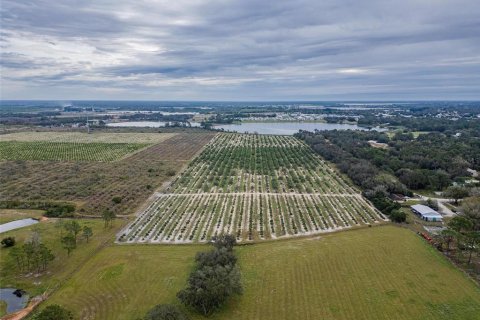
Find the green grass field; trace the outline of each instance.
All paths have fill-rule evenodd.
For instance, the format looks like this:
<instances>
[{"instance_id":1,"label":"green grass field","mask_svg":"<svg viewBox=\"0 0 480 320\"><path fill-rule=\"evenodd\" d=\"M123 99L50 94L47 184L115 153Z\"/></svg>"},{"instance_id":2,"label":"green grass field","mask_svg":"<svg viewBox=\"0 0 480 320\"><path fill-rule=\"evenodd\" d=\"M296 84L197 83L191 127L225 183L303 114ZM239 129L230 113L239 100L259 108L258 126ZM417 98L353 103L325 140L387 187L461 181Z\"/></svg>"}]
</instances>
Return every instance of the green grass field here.
<instances>
[{"instance_id":1,"label":"green grass field","mask_svg":"<svg viewBox=\"0 0 480 320\"><path fill-rule=\"evenodd\" d=\"M81 226L86 225L92 227L94 235L87 244L79 234L78 246L69 257L60 242L60 229L56 228L54 220L50 219L31 226L19 229L13 230L0 234L1 239L10 236L14 236L19 247L32 236L32 231L37 230L39 234L42 243L43 243L52 250L56 257L54 261L49 266L46 273L36 276L31 275L26 276L17 273L17 266L14 260L9 257L8 253L10 248L0 248L0 287L12 287L25 289L33 296L41 294L46 290L54 288L59 285L71 274L76 271L77 267L96 253L98 249L103 243L110 242L114 235L115 229L104 229L103 221L99 219L85 219L77 220ZM2 210L1 217L12 213L5 213L13 210ZM35 218L35 214L29 214L25 217L31 216ZM119 220L115 224L120 225Z\"/></svg>"},{"instance_id":2,"label":"green grass field","mask_svg":"<svg viewBox=\"0 0 480 320\"><path fill-rule=\"evenodd\" d=\"M429 245L409 230L392 226L384 226L330 234L320 237L305 239L294 239L237 247L245 288L244 295L234 299L209 319L431 319L478 319L480 312L480 289ZM159 303L178 303L175 293L184 286L195 252L208 248L204 245L167 246L163 245L124 245L107 247L89 261L45 304L58 303L74 311L80 319L135 319L142 316L148 309ZM191 314L194 319L203 319Z\"/></svg>"}]
</instances>

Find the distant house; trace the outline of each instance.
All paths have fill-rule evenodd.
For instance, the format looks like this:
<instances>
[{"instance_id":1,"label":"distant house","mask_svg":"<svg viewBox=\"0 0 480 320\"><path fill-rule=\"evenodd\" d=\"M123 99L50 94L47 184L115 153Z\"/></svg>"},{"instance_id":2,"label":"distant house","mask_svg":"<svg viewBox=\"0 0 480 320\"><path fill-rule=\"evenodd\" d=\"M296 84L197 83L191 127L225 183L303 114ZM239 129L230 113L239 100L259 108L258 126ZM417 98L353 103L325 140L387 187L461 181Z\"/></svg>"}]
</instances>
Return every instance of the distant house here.
<instances>
[{"instance_id":1,"label":"distant house","mask_svg":"<svg viewBox=\"0 0 480 320\"><path fill-rule=\"evenodd\" d=\"M411 206L412 212L421 217L423 220L428 221L437 222L441 222L443 218L442 217L438 212L431 208L427 206L419 204Z\"/></svg>"},{"instance_id":2,"label":"distant house","mask_svg":"<svg viewBox=\"0 0 480 320\"><path fill-rule=\"evenodd\" d=\"M88 124L91 125L98 125L100 124L100 120L96 119L91 119L93 120L88 120Z\"/></svg>"}]
</instances>

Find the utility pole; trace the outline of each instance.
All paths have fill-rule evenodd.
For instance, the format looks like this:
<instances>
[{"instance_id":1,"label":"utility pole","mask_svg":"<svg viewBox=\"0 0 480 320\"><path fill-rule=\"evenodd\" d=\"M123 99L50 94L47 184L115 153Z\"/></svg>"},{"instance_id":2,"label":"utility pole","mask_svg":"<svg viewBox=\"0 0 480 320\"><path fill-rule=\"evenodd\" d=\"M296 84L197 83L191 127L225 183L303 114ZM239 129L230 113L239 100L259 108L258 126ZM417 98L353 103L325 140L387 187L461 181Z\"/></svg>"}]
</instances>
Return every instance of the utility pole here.
<instances>
[{"instance_id":1,"label":"utility pole","mask_svg":"<svg viewBox=\"0 0 480 320\"><path fill-rule=\"evenodd\" d=\"M88 118L88 113L87 115L87 125L86 123L87 127L87 132L89 135L90 131L90 130Z\"/></svg>"}]
</instances>

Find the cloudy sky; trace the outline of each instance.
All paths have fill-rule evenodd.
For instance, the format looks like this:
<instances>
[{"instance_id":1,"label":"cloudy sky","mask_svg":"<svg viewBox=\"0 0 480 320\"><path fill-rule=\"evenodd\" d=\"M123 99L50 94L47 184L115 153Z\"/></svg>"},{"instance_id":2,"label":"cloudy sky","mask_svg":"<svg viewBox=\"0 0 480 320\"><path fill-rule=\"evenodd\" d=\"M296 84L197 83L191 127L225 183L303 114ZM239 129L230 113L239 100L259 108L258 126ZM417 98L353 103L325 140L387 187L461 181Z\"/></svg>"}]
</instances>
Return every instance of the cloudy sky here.
<instances>
[{"instance_id":1,"label":"cloudy sky","mask_svg":"<svg viewBox=\"0 0 480 320\"><path fill-rule=\"evenodd\" d=\"M480 99L480 0L475 0L350 0L297 0L293 1L247 0L232 1L222 0L138 0L134 1L114 0L1 0L1 99L70 99L215 100L355 100Z\"/></svg>"}]
</instances>

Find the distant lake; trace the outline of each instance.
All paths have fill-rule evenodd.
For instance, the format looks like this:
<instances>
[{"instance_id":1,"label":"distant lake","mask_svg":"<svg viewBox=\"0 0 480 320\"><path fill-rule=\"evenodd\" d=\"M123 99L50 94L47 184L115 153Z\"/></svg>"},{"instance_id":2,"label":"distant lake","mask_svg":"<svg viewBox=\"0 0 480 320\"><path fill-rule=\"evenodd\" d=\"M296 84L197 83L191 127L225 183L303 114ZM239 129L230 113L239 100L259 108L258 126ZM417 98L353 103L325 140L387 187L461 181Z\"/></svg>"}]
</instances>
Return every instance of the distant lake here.
<instances>
[{"instance_id":1,"label":"distant lake","mask_svg":"<svg viewBox=\"0 0 480 320\"><path fill-rule=\"evenodd\" d=\"M383 131L386 129L376 128L371 129L351 124L322 123L320 122L248 122L246 123L237 124L215 125L214 129L223 129L226 131L235 131L241 133L252 133L256 132L260 134L287 135L292 135L296 133L300 130L312 131L317 130L362 130L366 131L371 130Z\"/></svg>"},{"instance_id":2,"label":"distant lake","mask_svg":"<svg viewBox=\"0 0 480 320\"><path fill-rule=\"evenodd\" d=\"M157 121L132 121L130 122L117 122L107 123L106 126L111 127L145 127L156 128L165 127L165 126L167 122ZM192 122L190 123L192 127L199 127L201 123Z\"/></svg>"}]
</instances>

